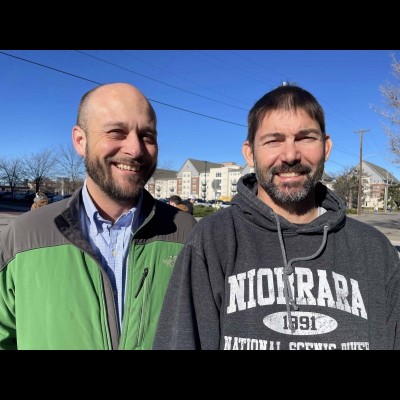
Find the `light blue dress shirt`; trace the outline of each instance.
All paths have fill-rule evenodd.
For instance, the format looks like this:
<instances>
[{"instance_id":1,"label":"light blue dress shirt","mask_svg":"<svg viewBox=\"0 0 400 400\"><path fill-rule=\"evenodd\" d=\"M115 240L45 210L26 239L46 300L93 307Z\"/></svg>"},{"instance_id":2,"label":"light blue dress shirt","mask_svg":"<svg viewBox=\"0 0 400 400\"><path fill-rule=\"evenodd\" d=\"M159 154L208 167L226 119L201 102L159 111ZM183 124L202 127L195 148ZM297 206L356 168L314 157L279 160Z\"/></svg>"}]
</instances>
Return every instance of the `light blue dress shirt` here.
<instances>
[{"instance_id":1,"label":"light blue dress shirt","mask_svg":"<svg viewBox=\"0 0 400 400\"><path fill-rule=\"evenodd\" d=\"M139 227L142 221L140 217L140 207L142 200L142 196L140 197L137 208L133 207L127 212L123 214L112 225L112 222L102 218L90 197L87 188L85 179L82 194L84 207L80 210L80 217L84 235L97 255L111 283L113 289L115 302L117 307L120 328L122 325L125 297L126 277L126 266L128 261L129 245L132 237L132 233Z\"/></svg>"}]
</instances>

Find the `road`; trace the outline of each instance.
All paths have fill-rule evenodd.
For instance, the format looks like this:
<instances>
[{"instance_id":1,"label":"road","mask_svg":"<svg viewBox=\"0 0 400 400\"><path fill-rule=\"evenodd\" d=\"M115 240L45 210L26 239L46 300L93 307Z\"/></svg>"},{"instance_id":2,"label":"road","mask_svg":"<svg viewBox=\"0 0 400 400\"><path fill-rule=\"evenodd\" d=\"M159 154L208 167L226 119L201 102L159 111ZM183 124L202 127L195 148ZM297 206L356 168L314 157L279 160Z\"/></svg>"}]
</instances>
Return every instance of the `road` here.
<instances>
[{"instance_id":1,"label":"road","mask_svg":"<svg viewBox=\"0 0 400 400\"><path fill-rule=\"evenodd\" d=\"M12 219L21 214L29 210L30 209L29 205L23 205L7 204L7 203L3 201L1 202L0 203L0 232L5 226L9 224Z\"/></svg>"},{"instance_id":2,"label":"road","mask_svg":"<svg viewBox=\"0 0 400 400\"><path fill-rule=\"evenodd\" d=\"M385 234L400 253L400 213L396 212L391 212L393 213L363 214L359 216L351 214L349 217L357 219L373 226Z\"/></svg>"}]
</instances>

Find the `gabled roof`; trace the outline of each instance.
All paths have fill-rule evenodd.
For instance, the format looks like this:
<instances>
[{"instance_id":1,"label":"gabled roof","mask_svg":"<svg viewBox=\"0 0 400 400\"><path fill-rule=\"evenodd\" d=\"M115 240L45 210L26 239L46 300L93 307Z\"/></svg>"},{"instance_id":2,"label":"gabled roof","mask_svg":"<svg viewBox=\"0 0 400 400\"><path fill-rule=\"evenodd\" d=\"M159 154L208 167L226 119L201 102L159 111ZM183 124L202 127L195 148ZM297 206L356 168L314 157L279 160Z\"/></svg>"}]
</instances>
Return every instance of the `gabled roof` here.
<instances>
[{"instance_id":1,"label":"gabled roof","mask_svg":"<svg viewBox=\"0 0 400 400\"><path fill-rule=\"evenodd\" d=\"M372 169L381 177L383 181L387 181L386 180L391 183L399 183L399 182L396 177L391 174L390 172L383 168L377 165L367 161L363 160L363 163L367 165Z\"/></svg>"},{"instance_id":2,"label":"gabled roof","mask_svg":"<svg viewBox=\"0 0 400 400\"><path fill-rule=\"evenodd\" d=\"M207 174L208 172L209 174L210 168L220 168L224 166L224 165L220 163L216 163L205 160L197 160L189 158L187 161L190 161L194 167L199 173L203 173L206 169Z\"/></svg>"},{"instance_id":3,"label":"gabled roof","mask_svg":"<svg viewBox=\"0 0 400 400\"><path fill-rule=\"evenodd\" d=\"M173 170L160 169L156 169L156 170L152 176L152 179L155 180L176 180L177 175L177 171Z\"/></svg>"}]
</instances>

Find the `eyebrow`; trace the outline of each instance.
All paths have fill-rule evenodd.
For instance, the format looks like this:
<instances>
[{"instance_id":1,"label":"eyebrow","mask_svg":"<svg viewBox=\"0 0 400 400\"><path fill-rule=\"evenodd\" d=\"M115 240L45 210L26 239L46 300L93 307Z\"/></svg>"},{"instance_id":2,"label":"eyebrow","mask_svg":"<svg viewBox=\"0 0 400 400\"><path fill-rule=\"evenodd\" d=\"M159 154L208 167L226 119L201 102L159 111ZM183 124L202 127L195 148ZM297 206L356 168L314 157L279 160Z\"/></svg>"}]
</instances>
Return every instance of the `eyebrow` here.
<instances>
[{"instance_id":1,"label":"eyebrow","mask_svg":"<svg viewBox=\"0 0 400 400\"><path fill-rule=\"evenodd\" d=\"M104 124L104 128L106 129L115 128L119 128L127 130L129 130L129 128L127 124L123 122L119 121L109 121ZM157 130L153 127L155 126L147 125L140 129L140 131L147 131L157 134Z\"/></svg>"},{"instance_id":2,"label":"eyebrow","mask_svg":"<svg viewBox=\"0 0 400 400\"><path fill-rule=\"evenodd\" d=\"M294 136L305 135L309 134L310 133L316 133L322 135L322 133L319 129L315 128L307 128L309 129L304 129L300 130L294 134ZM283 133L279 132L268 132L270 133L266 133L260 136L259 140L270 137L274 137L287 136Z\"/></svg>"},{"instance_id":3,"label":"eyebrow","mask_svg":"<svg viewBox=\"0 0 400 400\"><path fill-rule=\"evenodd\" d=\"M126 123L117 121L109 121L104 124L104 128L113 128L117 127L121 128L128 129L128 127Z\"/></svg>"}]
</instances>

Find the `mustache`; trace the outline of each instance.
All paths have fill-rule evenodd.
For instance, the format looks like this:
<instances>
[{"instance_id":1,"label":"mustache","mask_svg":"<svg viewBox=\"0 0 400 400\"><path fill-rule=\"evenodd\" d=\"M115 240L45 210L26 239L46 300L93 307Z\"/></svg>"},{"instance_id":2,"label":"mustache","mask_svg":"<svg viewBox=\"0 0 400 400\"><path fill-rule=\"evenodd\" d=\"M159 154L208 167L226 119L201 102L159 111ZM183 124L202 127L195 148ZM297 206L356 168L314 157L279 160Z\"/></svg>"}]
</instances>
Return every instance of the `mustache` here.
<instances>
[{"instance_id":1,"label":"mustache","mask_svg":"<svg viewBox=\"0 0 400 400\"><path fill-rule=\"evenodd\" d=\"M307 174L311 172L311 168L307 166L303 165L299 163L291 166L289 165L283 164L279 166L277 166L271 167L270 172L272 174L289 173L293 172L294 173L305 173Z\"/></svg>"}]
</instances>

